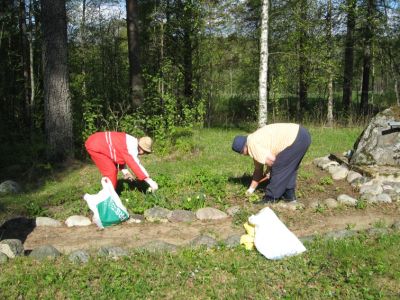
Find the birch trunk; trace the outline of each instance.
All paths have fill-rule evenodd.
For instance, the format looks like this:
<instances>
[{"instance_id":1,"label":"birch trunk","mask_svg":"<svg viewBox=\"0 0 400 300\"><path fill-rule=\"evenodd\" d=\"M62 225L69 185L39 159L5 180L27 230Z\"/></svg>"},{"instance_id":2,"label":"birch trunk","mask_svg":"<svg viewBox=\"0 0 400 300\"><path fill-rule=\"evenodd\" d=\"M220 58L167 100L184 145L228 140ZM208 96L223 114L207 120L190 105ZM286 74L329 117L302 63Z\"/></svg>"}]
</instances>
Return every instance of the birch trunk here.
<instances>
[{"instance_id":1,"label":"birch trunk","mask_svg":"<svg viewBox=\"0 0 400 300\"><path fill-rule=\"evenodd\" d=\"M267 101L268 67L268 20L269 0L263 0L262 9L261 33L260 46L261 46L260 53L260 58L259 81L259 107L258 126L261 127L267 124L267 120L268 108Z\"/></svg>"}]
</instances>

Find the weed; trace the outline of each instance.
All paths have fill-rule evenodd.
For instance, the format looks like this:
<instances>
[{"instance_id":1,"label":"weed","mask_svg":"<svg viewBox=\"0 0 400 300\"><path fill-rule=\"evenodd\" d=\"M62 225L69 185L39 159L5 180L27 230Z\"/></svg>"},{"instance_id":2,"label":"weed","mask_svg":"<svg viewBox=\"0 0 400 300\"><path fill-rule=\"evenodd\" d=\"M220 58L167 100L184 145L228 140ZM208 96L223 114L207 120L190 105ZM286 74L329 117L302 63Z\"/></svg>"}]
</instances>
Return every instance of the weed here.
<instances>
[{"instance_id":1,"label":"weed","mask_svg":"<svg viewBox=\"0 0 400 300\"><path fill-rule=\"evenodd\" d=\"M382 219L378 221L373 224L373 227L376 228L387 228L387 224L386 224L385 220Z\"/></svg>"},{"instance_id":2,"label":"weed","mask_svg":"<svg viewBox=\"0 0 400 300\"><path fill-rule=\"evenodd\" d=\"M29 216L35 217L36 216L46 216L47 214L47 210L45 209L36 202L31 201L31 202L26 203L24 206Z\"/></svg>"},{"instance_id":3,"label":"weed","mask_svg":"<svg viewBox=\"0 0 400 300\"><path fill-rule=\"evenodd\" d=\"M359 199L356 204L356 208L359 209L365 209L367 206L367 201L363 200L364 199Z\"/></svg>"},{"instance_id":4,"label":"weed","mask_svg":"<svg viewBox=\"0 0 400 300\"><path fill-rule=\"evenodd\" d=\"M251 214L250 212L244 209L240 209L233 217L233 224L238 226L242 226L245 222L247 222L249 217Z\"/></svg>"},{"instance_id":5,"label":"weed","mask_svg":"<svg viewBox=\"0 0 400 300\"><path fill-rule=\"evenodd\" d=\"M322 213L326 210L325 206L324 206L320 204L318 204L315 210L317 213Z\"/></svg>"},{"instance_id":6,"label":"weed","mask_svg":"<svg viewBox=\"0 0 400 300\"><path fill-rule=\"evenodd\" d=\"M195 211L196 210L205 207L206 195L203 193L198 193L200 194L195 194L191 196L186 197L182 199L181 206L183 209Z\"/></svg>"},{"instance_id":7,"label":"weed","mask_svg":"<svg viewBox=\"0 0 400 300\"><path fill-rule=\"evenodd\" d=\"M350 223L349 222L346 226L346 230L351 230L355 228L356 224Z\"/></svg>"},{"instance_id":8,"label":"weed","mask_svg":"<svg viewBox=\"0 0 400 300\"><path fill-rule=\"evenodd\" d=\"M325 176L323 177L319 180L319 184L322 185L332 185L333 183L333 179L329 176Z\"/></svg>"},{"instance_id":9,"label":"weed","mask_svg":"<svg viewBox=\"0 0 400 300\"><path fill-rule=\"evenodd\" d=\"M260 197L257 193L253 193L248 196L247 197L247 198L250 203L254 203L260 201Z\"/></svg>"},{"instance_id":10,"label":"weed","mask_svg":"<svg viewBox=\"0 0 400 300\"><path fill-rule=\"evenodd\" d=\"M320 192L325 192L325 190L324 186L323 186L319 184L314 184L316 185L312 185L312 189L317 191Z\"/></svg>"}]
</instances>

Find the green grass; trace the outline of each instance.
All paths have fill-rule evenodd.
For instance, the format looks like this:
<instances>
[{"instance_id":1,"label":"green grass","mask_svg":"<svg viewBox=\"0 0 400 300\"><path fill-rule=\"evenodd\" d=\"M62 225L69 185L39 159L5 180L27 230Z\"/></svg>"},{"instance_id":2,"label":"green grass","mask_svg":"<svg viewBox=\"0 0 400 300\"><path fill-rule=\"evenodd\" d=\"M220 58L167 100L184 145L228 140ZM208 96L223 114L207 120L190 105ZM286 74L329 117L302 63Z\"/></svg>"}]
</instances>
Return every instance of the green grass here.
<instances>
[{"instance_id":1,"label":"green grass","mask_svg":"<svg viewBox=\"0 0 400 300\"><path fill-rule=\"evenodd\" d=\"M15 299L19 297L26 299L182 299L325 299L329 298L344 299L395 299L400 291L400 261L398 257L399 233L374 237L359 236L338 241L319 240L307 245L308 251L301 255L277 261L268 261L256 251L247 251L241 248L229 249L223 247L215 250L189 249L182 250L175 254L138 252L117 261L93 257L87 265L77 265L70 262L64 256L55 261L37 262L27 258L18 258L2 267L0 278L0 294L3 299Z\"/></svg>"},{"instance_id":2,"label":"green grass","mask_svg":"<svg viewBox=\"0 0 400 300\"><path fill-rule=\"evenodd\" d=\"M87 265L74 265L64 256L55 261L37 262L28 258L18 258L0 266L0 299L111 299L323 299L329 298L344 299L393 299L400 294L400 261L398 257L400 238L399 233L374 237L359 236L339 241L318 240L306 245L309 250L302 255L278 261L268 261L256 251L248 252L241 248L230 249L222 247L211 250L184 249L175 254L155 254L136 252L130 256L116 261L93 257ZM143 158L142 163L161 187L155 195L140 192L140 188L125 183L120 186L121 198L132 212L142 212L145 208L159 205L169 208L179 208L194 209L206 205L225 207L229 205L231 200L245 192L247 185L244 174L250 175L253 167L251 159L236 154L230 149L233 136L247 133L237 130L205 129L183 137L166 152L166 156L154 154ZM62 220L72 214L90 214L82 197L84 193L96 193L100 188L100 175L93 164L75 167L66 172L49 174L37 188L29 188L21 195L4 196L0 197L0 209L3 216L13 214L46 215ZM315 158L333 152L339 153L351 149L362 128L345 128L323 129L311 126L312 144L303 162L308 165ZM233 224L243 224L249 213L244 210L233 219ZM328 178L321 178L320 186L324 187L331 184ZM306 178L313 176L300 168L299 177Z\"/></svg>"},{"instance_id":3,"label":"green grass","mask_svg":"<svg viewBox=\"0 0 400 300\"><path fill-rule=\"evenodd\" d=\"M202 129L193 131L180 136L170 145L156 149L155 153L140 159L152 178L158 182L160 188L156 195L143 193L148 186L140 182L132 184L125 182L120 182L118 188L123 202L132 213L143 213L144 210L157 205L172 209L181 208L195 210L203 206L210 205L223 209L229 206L235 197L242 196L247 188L253 169L253 164L251 158L240 156L231 150L231 145L234 135L248 133L243 131L218 129ZM62 173L52 170L37 189L27 185L25 193L18 195L4 196L0 198L0 220L7 210L9 214L23 214L33 216L48 216L63 220L72 214L80 214L89 215L90 213L82 198L85 193L95 193L100 190L100 174L94 165L90 163L85 166L78 166ZM309 163L313 158L323 156L333 152L342 152L352 148L354 142L361 131L361 128L330 128L309 127L313 142L302 163ZM308 178L310 174L305 173L304 169L300 168L299 177ZM198 197L202 199L189 203L188 199L197 199ZM162 157L159 153L166 153Z\"/></svg>"}]
</instances>

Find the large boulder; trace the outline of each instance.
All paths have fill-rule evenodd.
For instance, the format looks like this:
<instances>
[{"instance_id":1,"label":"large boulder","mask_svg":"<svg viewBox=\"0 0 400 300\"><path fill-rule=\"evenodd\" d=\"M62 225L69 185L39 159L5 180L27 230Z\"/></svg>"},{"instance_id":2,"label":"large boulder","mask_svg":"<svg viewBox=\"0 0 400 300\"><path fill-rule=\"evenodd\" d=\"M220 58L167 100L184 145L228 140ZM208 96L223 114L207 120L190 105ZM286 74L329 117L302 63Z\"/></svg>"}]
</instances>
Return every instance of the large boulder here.
<instances>
[{"instance_id":1,"label":"large boulder","mask_svg":"<svg viewBox=\"0 0 400 300\"><path fill-rule=\"evenodd\" d=\"M391 107L378 114L373 118L357 140L354 146L354 151L350 161L351 164L356 165L379 165L400 166L400 131L395 130L387 131L392 128L388 124L389 122L400 121L400 107Z\"/></svg>"}]
</instances>

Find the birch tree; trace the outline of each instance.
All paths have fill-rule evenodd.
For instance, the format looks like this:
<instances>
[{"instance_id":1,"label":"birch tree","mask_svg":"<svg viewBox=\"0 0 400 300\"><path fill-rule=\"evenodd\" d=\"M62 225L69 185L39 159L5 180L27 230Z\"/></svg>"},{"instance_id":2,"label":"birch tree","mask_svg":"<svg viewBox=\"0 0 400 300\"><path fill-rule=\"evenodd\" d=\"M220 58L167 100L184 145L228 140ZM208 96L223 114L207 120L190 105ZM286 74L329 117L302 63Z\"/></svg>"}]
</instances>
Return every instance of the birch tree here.
<instances>
[{"instance_id":1,"label":"birch tree","mask_svg":"<svg viewBox=\"0 0 400 300\"><path fill-rule=\"evenodd\" d=\"M333 126L333 72L332 68L333 58L333 51L332 28L332 1L328 0L327 14L326 19L326 27L327 45L328 53L327 57L328 61L328 93L327 114L327 122L329 127Z\"/></svg>"},{"instance_id":2,"label":"birch tree","mask_svg":"<svg viewBox=\"0 0 400 300\"><path fill-rule=\"evenodd\" d=\"M259 128L267 124L267 115L268 111L267 98L268 76L268 20L269 0L263 0L262 9L261 25L260 54L259 82L259 113L258 122Z\"/></svg>"}]
</instances>

